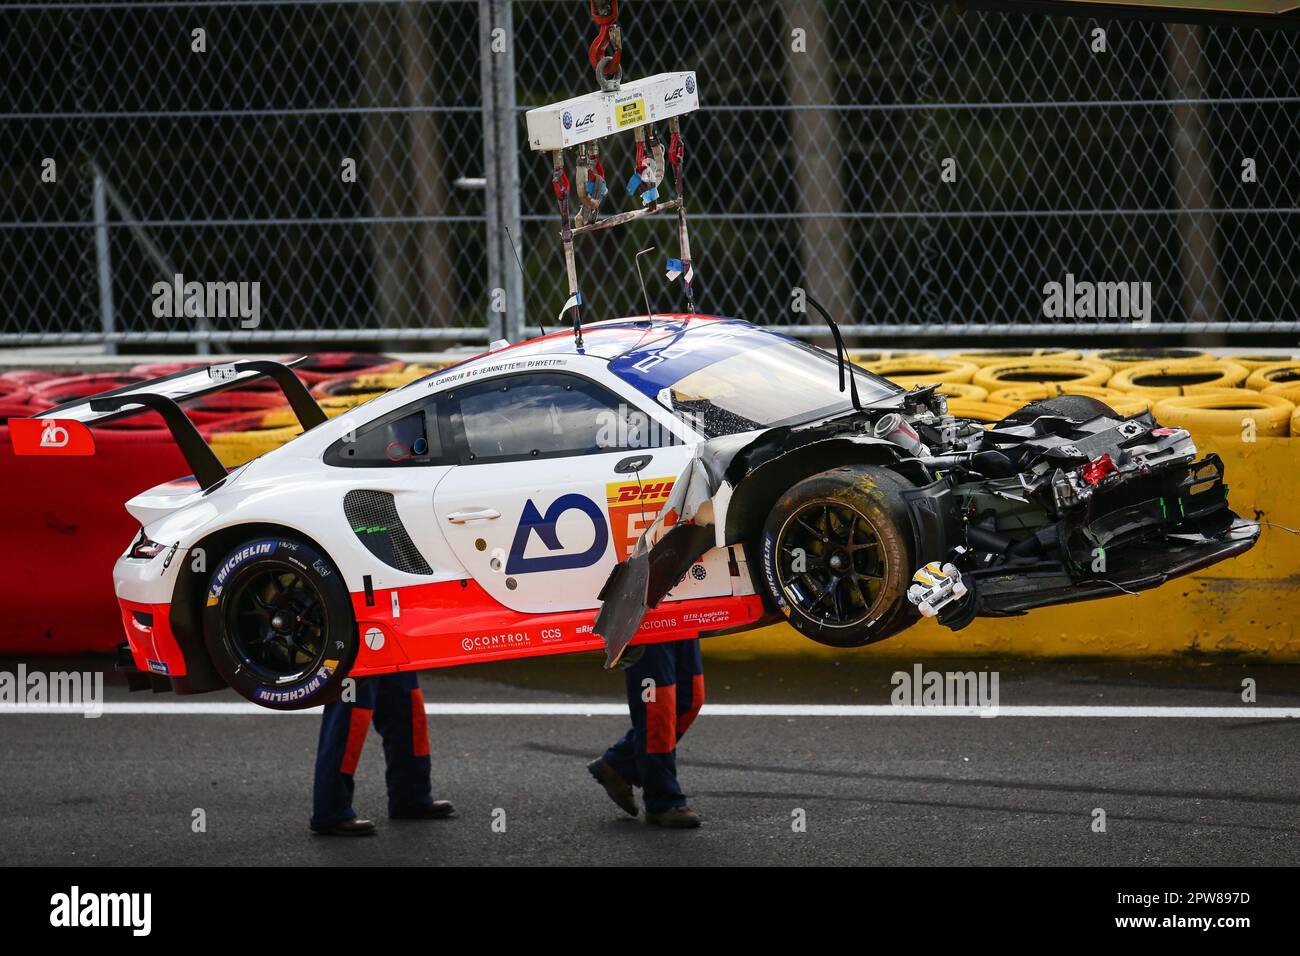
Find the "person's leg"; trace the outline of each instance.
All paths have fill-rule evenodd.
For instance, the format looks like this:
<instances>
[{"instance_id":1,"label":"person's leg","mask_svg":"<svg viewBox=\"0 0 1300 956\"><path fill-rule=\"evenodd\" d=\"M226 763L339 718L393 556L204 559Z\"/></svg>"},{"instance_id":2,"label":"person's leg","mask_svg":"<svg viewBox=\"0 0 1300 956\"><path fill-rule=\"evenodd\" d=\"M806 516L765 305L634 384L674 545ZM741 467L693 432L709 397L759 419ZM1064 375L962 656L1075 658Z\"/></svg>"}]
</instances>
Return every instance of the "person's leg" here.
<instances>
[{"instance_id":1,"label":"person's leg","mask_svg":"<svg viewBox=\"0 0 1300 956\"><path fill-rule=\"evenodd\" d=\"M620 739L605 751L601 759L615 772L632 786L641 786L640 779L637 767L635 744L636 727L632 726Z\"/></svg>"},{"instance_id":2,"label":"person's leg","mask_svg":"<svg viewBox=\"0 0 1300 956\"><path fill-rule=\"evenodd\" d=\"M345 821L357 818L352 805L355 772L372 719L375 691L366 678L356 681L355 701L346 702L339 700L325 706L322 721L315 766L313 796L313 812L309 827L316 831L326 831Z\"/></svg>"},{"instance_id":3,"label":"person's leg","mask_svg":"<svg viewBox=\"0 0 1300 956\"><path fill-rule=\"evenodd\" d=\"M656 814L686 806L686 801L676 777L675 751L677 735L677 655L675 643L646 644L643 657L626 670L626 691L633 724L633 741L636 763L647 814Z\"/></svg>"},{"instance_id":4,"label":"person's leg","mask_svg":"<svg viewBox=\"0 0 1300 956\"><path fill-rule=\"evenodd\" d=\"M416 672L402 672L372 678L378 685L374 718L375 727L382 737L386 761L386 778L390 816L412 815L433 804L428 726L423 697Z\"/></svg>"},{"instance_id":5,"label":"person's leg","mask_svg":"<svg viewBox=\"0 0 1300 956\"><path fill-rule=\"evenodd\" d=\"M705 700L705 690L702 658L699 638L676 642L677 654L676 668L677 690L677 718L676 735L678 742L696 719Z\"/></svg>"}]
</instances>

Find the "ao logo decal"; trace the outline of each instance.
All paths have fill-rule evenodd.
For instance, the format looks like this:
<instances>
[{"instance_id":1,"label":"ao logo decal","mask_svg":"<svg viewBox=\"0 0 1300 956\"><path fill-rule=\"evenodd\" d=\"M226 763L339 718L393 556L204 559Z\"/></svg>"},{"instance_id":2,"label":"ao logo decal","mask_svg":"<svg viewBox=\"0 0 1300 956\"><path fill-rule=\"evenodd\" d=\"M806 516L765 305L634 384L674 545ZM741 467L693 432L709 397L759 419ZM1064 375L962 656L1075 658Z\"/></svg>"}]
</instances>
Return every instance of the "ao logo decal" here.
<instances>
[{"instance_id":1,"label":"ao logo decal","mask_svg":"<svg viewBox=\"0 0 1300 956\"><path fill-rule=\"evenodd\" d=\"M595 502L581 494L571 493L559 497L549 506L543 515L531 498L526 502L511 548L506 568L506 574L517 574L585 568L597 563L604 554L608 545L609 535L603 512ZM558 536L557 525L561 517L571 511L579 511L589 519L594 535L591 546L582 552L553 554L536 557L525 556L531 538L534 533L549 552L563 552L564 546Z\"/></svg>"}]
</instances>

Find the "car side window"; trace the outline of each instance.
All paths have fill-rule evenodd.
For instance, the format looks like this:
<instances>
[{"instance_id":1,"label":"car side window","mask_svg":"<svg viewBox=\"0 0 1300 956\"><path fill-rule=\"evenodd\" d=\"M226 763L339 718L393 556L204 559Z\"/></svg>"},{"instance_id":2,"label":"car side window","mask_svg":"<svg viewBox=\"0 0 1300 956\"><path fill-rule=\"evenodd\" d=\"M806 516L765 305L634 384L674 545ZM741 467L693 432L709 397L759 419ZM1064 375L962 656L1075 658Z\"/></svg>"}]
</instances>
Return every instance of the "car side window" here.
<instances>
[{"instance_id":1,"label":"car side window","mask_svg":"<svg viewBox=\"0 0 1300 956\"><path fill-rule=\"evenodd\" d=\"M478 462L583 455L630 448L657 447L655 422L602 387L581 377L559 373L536 373L508 377L467 387L455 393L457 413L467 461Z\"/></svg>"},{"instance_id":2,"label":"car side window","mask_svg":"<svg viewBox=\"0 0 1300 956\"><path fill-rule=\"evenodd\" d=\"M429 401L395 411L362 426L337 441L327 450L324 460L329 465L356 467L416 466L440 463L442 456L437 417L437 402Z\"/></svg>"}]
</instances>

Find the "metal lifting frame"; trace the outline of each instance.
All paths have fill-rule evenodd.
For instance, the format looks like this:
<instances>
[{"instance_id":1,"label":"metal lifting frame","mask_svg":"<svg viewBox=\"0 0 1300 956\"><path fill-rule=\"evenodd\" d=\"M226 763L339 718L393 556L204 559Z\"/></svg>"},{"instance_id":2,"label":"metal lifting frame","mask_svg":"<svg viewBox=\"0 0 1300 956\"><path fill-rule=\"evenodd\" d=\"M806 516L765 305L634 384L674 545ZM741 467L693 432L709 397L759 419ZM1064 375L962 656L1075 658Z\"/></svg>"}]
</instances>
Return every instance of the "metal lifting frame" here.
<instances>
[{"instance_id":1,"label":"metal lifting frame","mask_svg":"<svg viewBox=\"0 0 1300 956\"><path fill-rule=\"evenodd\" d=\"M574 237L631 222L661 212L677 212L679 259L668 261L669 278L682 278L688 312L694 312L693 278L685 195L683 142L679 124L680 116L700 108L695 72L664 73L626 83L621 82L622 36L617 24L617 0L591 0L591 12L600 32L588 55L601 90L532 110L526 114L530 149L551 154L552 186L557 198L561 223L560 233L570 297L564 311L572 310L575 335L581 348L581 294L574 249ZM600 159L602 138L621 132L634 132L636 141L636 166L627 191L642 200L644 206L600 219L598 208L608 189ZM668 167L672 167L674 198L660 202L659 187L667 177ZM565 151L576 149L576 181L571 186L566 167ZM670 140L666 150L656 133L656 123L667 122ZM570 194L576 191L579 200L576 217L571 214Z\"/></svg>"}]
</instances>

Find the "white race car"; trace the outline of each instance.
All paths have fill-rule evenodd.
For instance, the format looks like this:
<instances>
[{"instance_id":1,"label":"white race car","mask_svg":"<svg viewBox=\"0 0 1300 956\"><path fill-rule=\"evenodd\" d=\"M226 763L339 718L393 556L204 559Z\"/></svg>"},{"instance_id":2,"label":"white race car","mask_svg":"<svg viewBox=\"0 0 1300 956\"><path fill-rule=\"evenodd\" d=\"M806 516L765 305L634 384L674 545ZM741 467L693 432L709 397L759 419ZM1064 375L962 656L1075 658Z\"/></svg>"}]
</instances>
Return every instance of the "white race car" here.
<instances>
[{"instance_id":1,"label":"white race car","mask_svg":"<svg viewBox=\"0 0 1300 956\"><path fill-rule=\"evenodd\" d=\"M784 618L812 639L847 648L883 639L919 619L907 592L915 570L933 561L952 562L963 592L951 588L939 621L960 628L972 617L1138 590L1248 549L1260 529L1228 512L1217 458L1194 464L1195 448L1182 429L1160 429L1147 414L1124 418L1087 398L1036 403L992 429L951 418L933 387L909 392L818 349L743 321L676 314L587 325L580 345L568 331L495 350L410 383L329 421L288 366L246 361L180 373L52 409L34 418L66 435L107 419L154 409L164 416L194 475L147 491L125 505L143 528L113 569L135 681L193 694L229 685L250 701L281 710L328 702L347 677L603 648L611 666L630 645L743 630ZM276 379L306 430L298 438L230 472L221 465L177 404L266 374ZM1082 564L1097 541L1111 560L1105 572Z\"/></svg>"}]
</instances>

